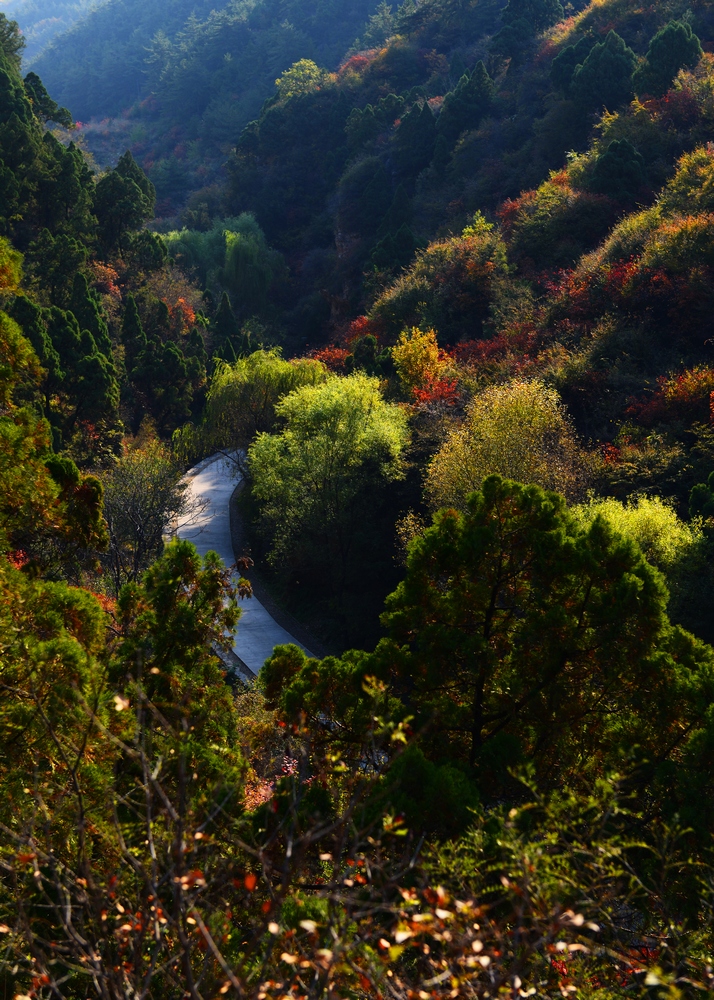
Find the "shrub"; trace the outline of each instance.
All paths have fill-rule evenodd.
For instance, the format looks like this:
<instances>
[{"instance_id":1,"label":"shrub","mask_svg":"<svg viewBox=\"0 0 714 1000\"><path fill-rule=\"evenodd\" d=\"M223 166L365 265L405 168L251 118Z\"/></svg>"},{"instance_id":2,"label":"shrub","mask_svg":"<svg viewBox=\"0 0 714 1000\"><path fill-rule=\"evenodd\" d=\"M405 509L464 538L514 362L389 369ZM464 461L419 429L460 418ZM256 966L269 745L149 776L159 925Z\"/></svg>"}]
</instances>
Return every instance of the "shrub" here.
<instances>
[{"instance_id":1,"label":"shrub","mask_svg":"<svg viewBox=\"0 0 714 1000\"><path fill-rule=\"evenodd\" d=\"M505 245L496 229L479 214L460 236L433 243L417 257L413 265L389 288L378 298L369 317L395 340L401 331L409 327L433 328L445 344L480 336L489 308L493 282L496 277L509 273Z\"/></svg>"},{"instance_id":2,"label":"shrub","mask_svg":"<svg viewBox=\"0 0 714 1000\"><path fill-rule=\"evenodd\" d=\"M429 464L425 490L433 508L448 506L464 510L467 496L479 487L487 476L496 473L516 481L552 489L571 497L576 496L585 481L588 460L578 443L574 432L557 392L537 380L513 382L488 388L474 399L463 424L454 427L439 451Z\"/></svg>"}]
</instances>

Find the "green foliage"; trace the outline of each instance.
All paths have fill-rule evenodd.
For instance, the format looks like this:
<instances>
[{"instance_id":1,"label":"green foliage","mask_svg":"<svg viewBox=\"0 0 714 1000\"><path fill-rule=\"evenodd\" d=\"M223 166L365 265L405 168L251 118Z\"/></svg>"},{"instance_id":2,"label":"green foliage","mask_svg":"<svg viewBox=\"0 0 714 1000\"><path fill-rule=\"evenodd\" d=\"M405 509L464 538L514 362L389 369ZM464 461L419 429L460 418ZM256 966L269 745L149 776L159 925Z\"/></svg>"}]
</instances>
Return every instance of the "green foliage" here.
<instances>
[{"instance_id":1,"label":"green foliage","mask_svg":"<svg viewBox=\"0 0 714 1000\"><path fill-rule=\"evenodd\" d=\"M290 68L284 71L279 79L275 81L278 101L287 101L294 97L307 95L322 88L329 78L328 74L317 66L311 59L301 59L293 64Z\"/></svg>"},{"instance_id":2,"label":"green foliage","mask_svg":"<svg viewBox=\"0 0 714 1000\"><path fill-rule=\"evenodd\" d=\"M508 273L505 245L498 231L479 216L473 225L466 228L461 236L432 243L400 278L377 299L370 314L394 338L405 328L416 326L436 329L443 343L452 343L465 336L478 336L488 313L492 284L496 277Z\"/></svg>"},{"instance_id":3,"label":"green foliage","mask_svg":"<svg viewBox=\"0 0 714 1000\"><path fill-rule=\"evenodd\" d=\"M627 139L612 141L604 152L596 158L589 187L594 191L620 199L625 199L634 195L643 187L645 179L644 159Z\"/></svg>"},{"instance_id":4,"label":"green foliage","mask_svg":"<svg viewBox=\"0 0 714 1000\"><path fill-rule=\"evenodd\" d=\"M174 445L180 455L189 459L204 454L209 454L219 448L231 451L246 448L257 434L272 431L277 419L276 407L282 398L301 386L318 384L324 381L327 373L324 365L313 359L284 360L278 349L265 350L261 349L230 364L222 364L217 367L208 390L203 421L198 428L188 425L174 435Z\"/></svg>"},{"instance_id":5,"label":"green foliage","mask_svg":"<svg viewBox=\"0 0 714 1000\"><path fill-rule=\"evenodd\" d=\"M65 128L69 128L74 124L70 112L65 108L61 108L51 98L39 77L32 71L24 77L24 87L33 109L35 116L45 123L50 121L55 122Z\"/></svg>"},{"instance_id":6,"label":"green foliage","mask_svg":"<svg viewBox=\"0 0 714 1000\"><path fill-rule=\"evenodd\" d=\"M636 55L613 29L608 34L604 41L596 43L581 65L577 66L573 73L571 87L573 97L584 107L598 110L603 107L613 110L632 96L633 91L632 76L636 63Z\"/></svg>"},{"instance_id":7,"label":"green foliage","mask_svg":"<svg viewBox=\"0 0 714 1000\"><path fill-rule=\"evenodd\" d=\"M121 158L116 168L100 178L96 185L94 201L94 208L99 224L101 238L107 249L121 248L126 242L128 233L154 217L155 190L128 150Z\"/></svg>"},{"instance_id":8,"label":"green foliage","mask_svg":"<svg viewBox=\"0 0 714 1000\"><path fill-rule=\"evenodd\" d=\"M407 177L413 177L429 164L433 155L436 138L436 123L428 101L414 103L407 113L402 117L394 138L394 157L398 172Z\"/></svg>"},{"instance_id":9,"label":"green foliage","mask_svg":"<svg viewBox=\"0 0 714 1000\"><path fill-rule=\"evenodd\" d=\"M512 25L516 22L523 20L529 23L532 33L539 33L563 18L564 9L559 0L509 0L502 13L502 20L505 25Z\"/></svg>"},{"instance_id":10,"label":"green foliage","mask_svg":"<svg viewBox=\"0 0 714 1000\"><path fill-rule=\"evenodd\" d=\"M641 496L626 503L611 499L591 498L587 503L573 508L573 515L583 527L590 526L596 517L602 517L617 533L630 538L637 544L648 562L667 574L671 570L694 549L701 537L701 532L698 528L681 521L672 505L665 502L659 497ZM696 509L695 514L703 513Z\"/></svg>"},{"instance_id":11,"label":"green foliage","mask_svg":"<svg viewBox=\"0 0 714 1000\"><path fill-rule=\"evenodd\" d=\"M323 562L337 585L341 587L360 523L369 504L371 491L401 474L400 458L408 437L406 416L398 407L383 400L378 380L359 373L344 378L332 377L322 384L308 385L290 392L275 407L275 413L286 424L277 434L260 433L248 450L248 463L252 479L252 493L260 504L261 516L272 537L271 559L276 563L292 555L298 545L307 560Z\"/></svg>"},{"instance_id":12,"label":"green foliage","mask_svg":"<svg viewBox=\"0 0 714 1000\"><path fill-rule=\"evenodd\" d=\"M454 91L447 94L437 123L438 131L452 147L459 135L466 129L476 128L486 113L493 94L493 83L482 61L478 61L471 74L462 76Z\"/></svg>"},{"instance_id":13,"label":"green foliage","mask_svg":"<svg viewBox=\"0 0 714 1000\"><path fill-rule=\"evenodd\" d=\"M658 97L664 94L671 86L678 72L684 68L693 68L702 57L702 49L699 38L693 32L690 23L679 21L671 21L656 33L650 42L644 63L639 67L634 79L634 88L638 94L648 94Z\"/></svg>"},{"instance_id":14,"label":"green foliage","mask_svg":"<svg viewBox=\"0 0 714 1000\"><path fill-rule=\"evenodd\" d=\"M282 273L284 267L281 255L268 246L264 233L252 213L243 213L237 218L217 219L207 232L185 229L171 232L162 238L169 254L189 272L194 272L206 287L220 287L230 292L240 314L245 317L263 311L268 303L269 292ZM220 336L218 342L223 343L226 337Z\"/></svg>"},{"instance_id":15,"label":"green foliage","mask_svg":"<svg viewBox=\"0 0 714 1000\"><path fill-rule=\"evenodd\" d=\"M173 522L189 511L186 485L180 482L181 473L163 446L156 440L150 440L143 446L128 449L102 477L104 492L104 514L108 528L110 545L105 558L115 595L126 582L136 582L162 550L164 537Z\"/></svg>"},{"instance_id":16,"label":"green foliage","mask_svg":"<svg viewBox=\"0 0 714 1000\"><path fill-rule=\"evenodd\" d=\"M16 21L8 19L3 12L0 16L0 50L5 58L13 68L19 71L21 63L22 53L25 47L25 40L20 32L18 24Z\"/></svg>"},{"instance_id":17,"label":"green foliage","mask_svg":"<svg viewBox=\"0 0 714 1000\"><path fill-rule=\"evenodd\" d=\"M451 510L438 513L434 526L411 544L406 579L388 600L384 620L397 644L379 655L393 658L394 668L406 686L414 685L410 700L431 723L430 739L436 748L439 737L449 739L452 754L462 755L474 765L491 740L496 748L510 734L546 777L550 767L557 766L560 781L567 770L623 750L620 724L605 707L611 691L624 715L638 711L641 684L647 684L648 706L637 722L630 715L631 741L659 739L654 718L669 711L668 700L674 694L675 663L664 654L651 658L660 643L665 650L669 641L664 612L667 593L657 572L646 564L636 546L615 533L602 518L596 518L587 530L578 529L561 499L536 487L521 487L495 476L486 479L480 492L469 497L464 515Z\"/></svg>"},{"instance_id":18,"label":"green foliage","mask_svg":"<svg viewBox=\"0 0 714 1000\"><path fill-rule=\"evenodd\" d=\"M550 78L555 87L565 93L569 90L576 67L584 62L594 45L594 40L587 35L580 38L576 43L563 47L553 60L550 72Z\"/></svg>"},{"instance_id":19,"label":"green foliage","mask_svg":"<svg viewBox=\"0 0 714 1000\"><path fill-rule=\"evenodd\" d=\"M463 511L471 493L490 475L496 473L526 484L534 483L572 497L581 490L587 477L587 457L579 446L572 426L556 391L535 380L530 382L516 380L509 384L489 387L477 395L471 404L464 422L450 430L442 446L429 464L425 488L433 508L452 506Z\"/></svg>"}]
</instances>

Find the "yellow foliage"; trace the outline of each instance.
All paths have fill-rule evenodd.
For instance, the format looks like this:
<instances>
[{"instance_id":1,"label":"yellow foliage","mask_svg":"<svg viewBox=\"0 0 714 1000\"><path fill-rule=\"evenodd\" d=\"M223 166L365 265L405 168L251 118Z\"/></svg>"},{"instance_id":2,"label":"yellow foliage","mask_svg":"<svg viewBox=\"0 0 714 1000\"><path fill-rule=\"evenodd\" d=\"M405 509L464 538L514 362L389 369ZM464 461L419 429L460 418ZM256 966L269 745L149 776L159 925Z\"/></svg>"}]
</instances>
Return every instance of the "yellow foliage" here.
<instances>
[{"instance_id":1,"label":"yellow foliage","mask_svg":"<svg viewBox=\"0 0 714 1000\"><path fill-rule=\"evenodd\" d=\"M588 502L573 508L573 514L585 528L598 516L604 518L613 529L636 542L649 562L661 569L665 570L678 561L701 537L701 530L698 524L688 524L680 520L671 504L659 497L640 496L623 503L612 498L590 498Z\"/></svg>"},{"instance_id":2,"label":"yellow foliage","mask_svg":"<svg viewBox=\"0 0 714 1000\"><path fill-rule=\"evenodd\" d=\"M411 330L401 332L397 343L392 349L392 356L402 387L408 392L415 388L423 388L430 380L442 376L449 363L441 359L435 331L432 329L422 330L418 327L412 327Z\"/></svg>"},{"instance_id":3,"label":"yellow foliage","mask_svg":"<svg viewBox=\"0 0 714 1000\"><path fill-rule=\"evenodd\" d=\"M23 257L20 253L14 250L7 239L0 237L0 291L7 293L15 291L19 286L21 279L21 269Z\"/></svg>"},{"instance_id":4,"label":"yellow foliage","mask_svg":"<svg viewBox=\"0 0 714 1000\"><path fill-rule=\"evenodd\" d=\"M495 473L524 484L535 484L573 498L578 493L586 476L588 457L580 448L557 392L538 381L518 381L490 387L475 398L463 423L455 427L429 465L425 487L431 505L435 508L448 506L463 509L468 495L479 488L484 478Z\"/></svg>"}]
</instances>

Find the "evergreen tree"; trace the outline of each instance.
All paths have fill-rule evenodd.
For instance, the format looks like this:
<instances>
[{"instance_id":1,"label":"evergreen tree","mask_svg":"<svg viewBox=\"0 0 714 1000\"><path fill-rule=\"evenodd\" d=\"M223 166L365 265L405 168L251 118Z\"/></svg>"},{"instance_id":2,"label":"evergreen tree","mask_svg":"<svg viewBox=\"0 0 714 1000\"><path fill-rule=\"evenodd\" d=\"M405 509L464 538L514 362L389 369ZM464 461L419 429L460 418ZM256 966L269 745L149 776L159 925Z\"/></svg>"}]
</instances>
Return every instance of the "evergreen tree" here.
<instances>
[{"instance_id":1,"label":"evergreen tree","mask_svg":"<svg viewBox=\"0 0 714 1000\"><path fill-rule=\"evenodd\" d=\"M619 199L627 199L637 194L642 188L645 182L644 158L627 139L612 141L605 152L598 157L595 163L590 185L591 190Z\"/></svg>"},{"instance_id":2,"label":"evergreen tree","mask_svg":"<svg viewBox=\"0 0 714 1000\"><path fill-rule=\"evenodd\" d=\"M632 76L636 63L636 55L615 31L611 30L604 41L594 45L584 62L575 69L571 87L574 98L584 107L594 109L605 107L611 111L631 98L633 91Z\"/></svg>"},{"instance_id":3,"label":"evergreen tree","mask_svg":"<svg viewBox=\"0 0 714 1000\"><path fill-rule=\"evenodd\" d=\"M462 132L468 129L476 128L487 110L493 91L493 83L482 61L479 61L470 75L466 74L461 78L455 90L446 95L437 126L439 134L444 136L451 147Z\"/></svg>"},{"instance_id":4,"label":"evergreen tree","mask_svg":"<svg viewBox=\"0 0 714 1000\"><path fill-rule=\"evenodd\" d=\"M100 238L107 249L123 249L128 242L127 236L130 231L137 229L153 217L155 200L154 188L128 152L121 159L116 169L108 172L96 184L94 203L94 210L99 223Z\"/></svg>"},{"instance_id":5,"label":"evergreen tree","mask_svg":"<svg viewBox=\"0 0 714 1000\"><path fill-rule=\"evenodd\" d=\"M703 52L699 38L693 32L689 24L681 21L670 21L667 25L660 29L651 40L644 62L635 75L634 81L635 89L638 94L649 94L656 97L662 96L670 87L681 68L693 68L701 59Z\"/></svg>"},{"instance_id":6,"label":"evergreen tree","mask_svg":"<svg viewBox=\"0 0 714 1000\"><path fill-rule=\"evenodd\" d=\"M14 20L9 20L4 13L0 13L0 53L16 71L20 71L22 52L25 47L25 40L22 35L18 23Z\"/></svg>"},{"instance_id":7,"label":"evergreen tree","mask_svg":"<svg viewBox=\"0 0 714 1000\"><path fill-rule=\"evenodd\" d=\"M54 122L65 128L69 128L73 125L72 116L66 108L59 107L51 98L39 77L33 72L29 72L24 79L24 85L26 93L31 103L34 114L42 123Z\"/></svg>"},{"instance_id":8,"label":"evergreen tree","mask_svg":"<svg viewBox=\"0 0 714 1000\"><path fill-rule=\"evenodd\" d=\"M51 419L51 400L61 390L66 377L61 364L59 355L48 332L42 308L25 295L17 295L9 308L10 315L18 324L34 348L44 372L40 386L44 399L45 416Z\"/></svg>"},{"instance_id":9,"label":"evergreen tree","mask_svg":"<svg viewBox=\"0 0 714 1000\"><path fill-rule=\"evenodd\" d=\"M594 40L587 36L583 36L576 44L565 46L552 61L550 73L551 81L555 87L566 93L568 92L576 67L584 62L594 45Z\"/></svg>"},{"instance_id":10,"label":"evergreen tree","mask_svg":"<svg viewBox=\"0 0 714 1000\"><path fill-rule=\"evenodd\" d=\"M126 297L125 309L122 324L121 338L125 349L126 365L127 372L132 372L140 355L147 348L147 340L133 293L128 293Z\"/></svg>"},{"instance_id":11,"label":"evergreen tree","mask_svg":"<svg viewBox=\"0 0 714 1000\"><path fill-rule=\"evenodd\" d=\"M408 113L402 118L394 139L394 158L399 173L412 178L428 165L433 155L436 138L436 121L427 100L421 103L415 102Z\"/></svg>"},{"instance_id":12,"label":"evergreen tree","mask_svg":"<svg viewBox=\"0 0 714 1000\"><path fill-rule=\"evenodd\" d=\"M218 309L214 318L212 326L214 353L225 350L227 344L231 343L235 355L235 348L240 338L240 326L233 311L228 294L223 292Z\"/></svg>"},{"instance_id":13,"label":"evergreen tree","mask_svg":"<svg viewBox=\"0 0 714 1000\"><path fill-rule=\"evenodd\" d=\"M380 226L378 235L393 234L397 233L403 225L408 225L412 222L413 213L412 202L401 182L397 187L391 204Z\"/></svg>"},{"instance_id":14,"label":"evergreen tree","mask_svg":"<svg viewBox=\"0 0 714 1000\"><path fill-rule=\"evenodd\" d=\"M531 27L531 33L539 33L562 19L564 15L564 9L559 0L509 0L502 13L502 20L504 25L509 26L518 21L525 20Z\"/></svg>"},{"instance_id":15,"label":"evergreen tree","mask_svg":"<svg viewBox=\"0 0 714 1000\"><path fill-rule=\"evenodd\" d=\"M108 328L99 297L94 291L89 288L87 280L83 273L79 272L75 275L69 307L79 323L81 329L86 329L91 333L99 351L110 360L112 351L111 342Z\"/></svg>"}]
</instances>

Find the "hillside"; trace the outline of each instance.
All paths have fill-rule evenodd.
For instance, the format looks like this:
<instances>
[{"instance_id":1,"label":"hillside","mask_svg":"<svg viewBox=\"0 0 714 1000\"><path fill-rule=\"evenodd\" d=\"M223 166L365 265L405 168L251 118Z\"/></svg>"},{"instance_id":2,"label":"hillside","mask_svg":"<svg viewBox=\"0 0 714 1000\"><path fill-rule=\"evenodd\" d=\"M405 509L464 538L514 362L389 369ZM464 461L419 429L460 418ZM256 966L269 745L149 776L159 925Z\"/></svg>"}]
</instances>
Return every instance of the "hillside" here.
<instances>
[{"instance_id":1,"label":"hillside","mask_svg":"<svg viewBox=\"0 0 714 1000\"><path fill-rule=\"evenodd\" d=\"M714 2L598 0L565 9L558 0L406 0L402 6L333 0L252 0L219 7L110 0L83 16L27 66L18 23L0 13L0 980L13 1000L506 1000L704 1000L714 994L714 216ZM275 646L254 679L228 669L254 589L272 615L332 654L313 658L292 642ZM209 490L231 567L199 535Z\"/></svg>"},{"instance_id":2,"label":"hillside","mask_svg":"<svg viewBox=\"0 0 714 1000\"><path fill-rule=\"evenodd\" d=\"M24 57L28 67L55 37L66 32L76 23L84 18L95 4L85 0L11 0L7 0L3 8L6 16L18 22L26 43Z\"/></svg>"}]
</instances>

